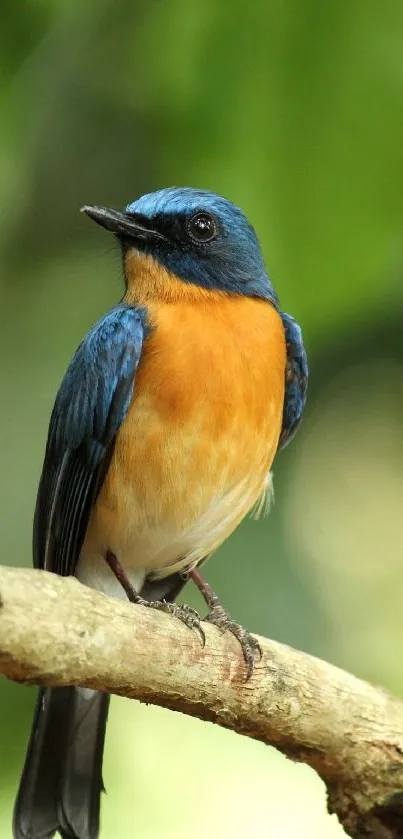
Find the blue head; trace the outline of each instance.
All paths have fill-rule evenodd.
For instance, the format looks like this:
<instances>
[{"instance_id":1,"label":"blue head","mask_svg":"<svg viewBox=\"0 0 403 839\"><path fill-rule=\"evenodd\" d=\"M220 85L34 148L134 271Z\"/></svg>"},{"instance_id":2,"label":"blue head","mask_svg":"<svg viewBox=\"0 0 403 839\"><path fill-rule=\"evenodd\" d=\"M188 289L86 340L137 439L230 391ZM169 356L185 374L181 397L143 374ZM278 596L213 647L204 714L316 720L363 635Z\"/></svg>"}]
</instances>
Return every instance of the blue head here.
<instances>
[{"instance_id":1,"label":"blue head","mask_svg":"<svg viewBox=\"0 0 403 839\"><path fill-rule=\"evenodd\" d=\"M144 196L128 205L124 213L92 206L83 208L90 217L117 235L125 256L133 249L150 256L171 273L184 282L212 290L263 298L277 305L276 295L268 277L256 233L241 210L227 200L211 192L189 188L167 188Z\"/></svg>"}]
</instances>

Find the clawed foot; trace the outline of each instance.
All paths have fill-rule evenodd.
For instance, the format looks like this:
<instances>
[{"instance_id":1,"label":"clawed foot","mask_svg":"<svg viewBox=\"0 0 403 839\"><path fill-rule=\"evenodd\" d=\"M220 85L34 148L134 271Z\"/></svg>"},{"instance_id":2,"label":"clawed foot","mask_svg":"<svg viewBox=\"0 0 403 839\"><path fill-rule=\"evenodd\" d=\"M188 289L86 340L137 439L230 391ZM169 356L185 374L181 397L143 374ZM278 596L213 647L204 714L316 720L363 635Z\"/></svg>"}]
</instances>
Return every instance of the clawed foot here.
<instances>
[{"instance_id":1,"label":"clawed foot","mask_svg":"<svg viewBox=\"0 0 403 839\"><path fill-rule=\"evenodd\" d=\"M205 646L205 634L201 624L201 619L197 611L185 604L179 605L164 600L160 601L149 601L140 596L133 587L124 569L116 556L112 551L108 550L105 555L105 559L113 573L124 589L130 602L160 611L164 612L178 618L190 629L194 629L199 633L202 645Z\"/></svg>"},{"instance_id":2,"label":"clawed foot","mask_svg":"<svg viewBox=\"0 0 403 839\"><path fill-rule=\"evenodd\" d=\"M255 664L255 656L257 655L260 661L262 657L262 651L259 643L249 632L230 618L225 610L221 605L219 599L205 579L201 576L197 568L193 568L187 575L193 580L203 597L210 610L209 614L205 620L215 625L222 631L229 631L236 637L240 644L245 662L247 666L247 672L246 681L249 680L253 672Z\"/></svg>"},{"instance_id":3,"label":"clawed foot","mask_svg":"<svg viewBox=\"0 0 403 839\"><path fill-rule=\"evenodd\" d=\"M255 664L255 655L261 660L262 656L262 650L258 641L246 630L240 625L230 618L222 606L218 604L213 606L210 613L205 620L219 628L222 632L227 631L231 632L238 640L242 650L243 656L247 666L247 675L246 680L249 680L253 672Z\"/></svg>"},{"instance_id":4,"label":"clawed foot","mask_svg":"<svg viewBox=\"0 0 403 839\"><path fill-rule=\"evenodd\" d=\"M209 584L201 576L198 570L194 568L188 572L187 576L193 580L211 611L205 620L214 625L222 631L229 631L236 637L241 647L244 659L247 666L247 680L251 677L255 664L255 655L262 659L262 652L259 642L246 630L229 617ZM202 645L205 646L205 633L201 625L201 619L197 611L185 604L179 605L164 600L160 601L149 601L137 594L115 554L108 550L105 556L106 561L114 574L121 584L131 602L161 611L176 617L190 629L194 629L199 633Z\"/></svg>"},{"instance_id":5,"label":"clawed foot","mask_svg":"<svg viewBox=\"0 0 403 839\"><path fill-rule=\"evenodd\" d=\"M159 601L148 601L137 595L135 602L138 604L164 612L177 618L189 628L194 629L199 633L202 645L203 647L205 644L205 634L201 624L201 619L197 611L185 604L179 605L175 603L166 602L165 600Z\"/></svg>"}]
</instances>

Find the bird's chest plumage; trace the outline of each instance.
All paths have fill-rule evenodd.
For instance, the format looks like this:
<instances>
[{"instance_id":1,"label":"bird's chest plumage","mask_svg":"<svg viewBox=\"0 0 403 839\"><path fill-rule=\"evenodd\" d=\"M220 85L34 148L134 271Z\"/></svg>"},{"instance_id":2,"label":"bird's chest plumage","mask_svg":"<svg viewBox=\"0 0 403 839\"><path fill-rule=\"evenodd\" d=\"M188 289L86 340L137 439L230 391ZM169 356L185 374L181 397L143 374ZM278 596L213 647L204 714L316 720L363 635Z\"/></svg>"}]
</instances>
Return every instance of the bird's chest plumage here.
<instances>
[{"instance_id":1,"label":"bird's chest plumage","mask_svg":"<svg viewBox=\"0 0 403 839\"><path fill-rule=\"evenodd\" d=\"M285 353L284 335L280 317L268 303L255 299L222 297L217 299L149 305L149 313L152 329L146 342L135 382L132 404L117 437L111 464L91 519L84 550L93 553L112 549L127 568L141 567L157 576L197 563L221 544L265 491L280 432L284 397Z\"/></svg>"}]
</instances>

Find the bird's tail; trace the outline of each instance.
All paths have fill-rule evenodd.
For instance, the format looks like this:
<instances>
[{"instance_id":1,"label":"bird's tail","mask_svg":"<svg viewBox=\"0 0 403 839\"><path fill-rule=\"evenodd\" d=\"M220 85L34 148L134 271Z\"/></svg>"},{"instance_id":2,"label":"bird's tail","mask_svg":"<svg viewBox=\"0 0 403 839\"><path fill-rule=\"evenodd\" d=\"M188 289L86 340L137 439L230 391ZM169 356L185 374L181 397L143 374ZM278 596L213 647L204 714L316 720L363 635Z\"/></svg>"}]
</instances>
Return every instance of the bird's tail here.
<instances>
[{"instance_id":1,"label":"bird's tail","mask_svg":"<svg viewBox=\"0 0 403 839\"><path fill-rule=\"evenodd\" d=\"M57 830L64 839L97 839L99 832L100 793L104 790L102 779L102 762L104 741L110 695L83 688L40 688L24 769L14 810L13 829L14 839L50 839Z\"/></svg>"}]
</instances>

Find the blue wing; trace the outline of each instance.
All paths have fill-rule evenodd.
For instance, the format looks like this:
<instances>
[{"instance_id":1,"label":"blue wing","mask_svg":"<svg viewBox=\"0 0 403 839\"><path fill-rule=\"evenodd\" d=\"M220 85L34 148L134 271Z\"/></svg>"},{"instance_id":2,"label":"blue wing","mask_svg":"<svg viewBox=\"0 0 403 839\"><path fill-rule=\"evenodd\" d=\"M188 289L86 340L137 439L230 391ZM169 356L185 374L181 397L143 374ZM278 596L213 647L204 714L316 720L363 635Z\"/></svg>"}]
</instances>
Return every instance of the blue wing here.
<instances>
[{"instance_id":1,"label":"blue wing","mask_svg":"<svg viewBox=\"0 0 403 839\"><path fill-rule=\"evenodd\" d=\"M126 415L133 392L135 374L140 357L146 328L144 312L122 304L113 309L94 326L77 349L63 380L56 399L50 422L44 464L38 492L34 523L33 544L34 565L65 575L72 574L79 556L93 506L109 464L116 435Z\"/></svg>"},{"instance_id":2,"label":"blue wing","mask_svg":"<svg viewBox=\"0 0 403 839\"><path fill-rule=\"evenodd\" d=\"M306 351L304 347L301 328L291 316L285 313L281 313L285 332L287 353L285 395L282 426L278 448L282 448L288 444L295 434L301 422L305 405L308 380L308 367Z\"/></svg>"}]
</instances>

